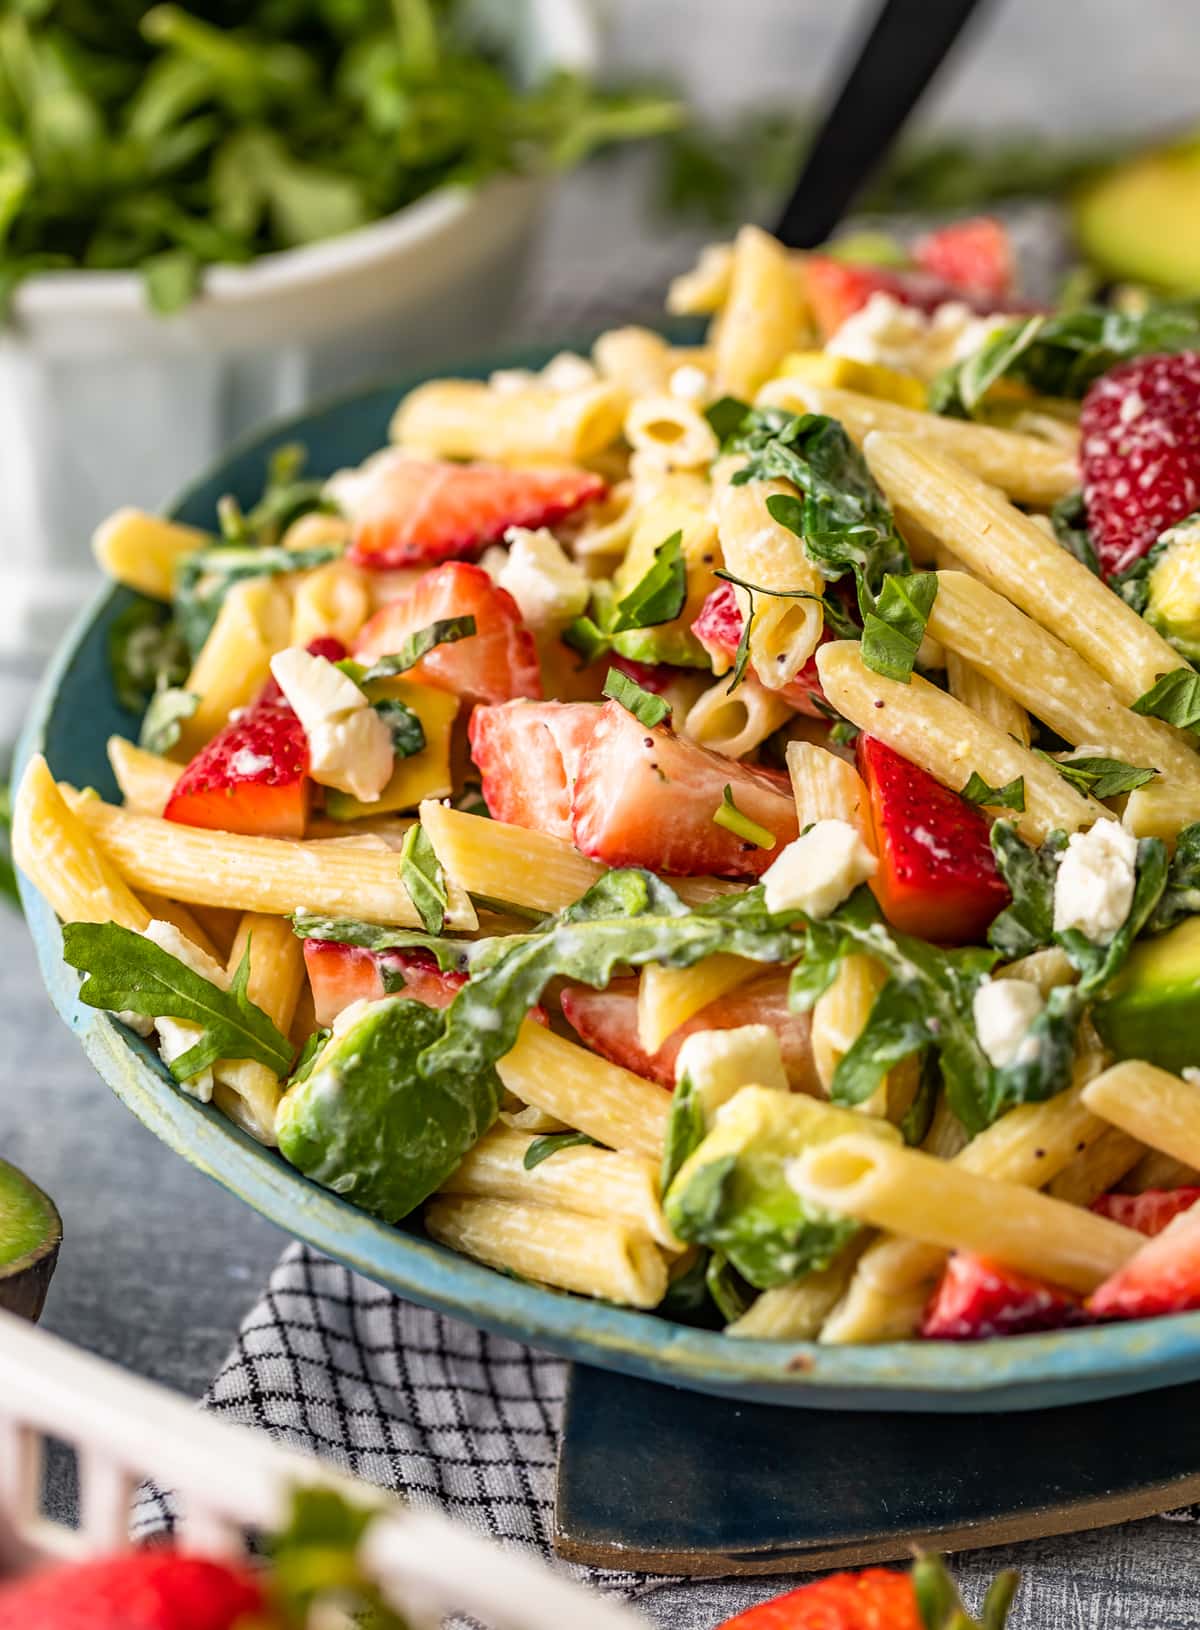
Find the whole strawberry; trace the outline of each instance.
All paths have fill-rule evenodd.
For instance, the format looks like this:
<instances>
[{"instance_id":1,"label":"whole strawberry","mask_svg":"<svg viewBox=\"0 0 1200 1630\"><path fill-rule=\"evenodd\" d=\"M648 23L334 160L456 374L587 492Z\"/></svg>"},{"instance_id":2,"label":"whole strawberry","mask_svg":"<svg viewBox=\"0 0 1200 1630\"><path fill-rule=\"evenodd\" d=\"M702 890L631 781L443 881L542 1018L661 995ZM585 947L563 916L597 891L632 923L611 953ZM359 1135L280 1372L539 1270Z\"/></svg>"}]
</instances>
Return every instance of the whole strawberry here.
<instances>
[{"instance_id":1,"label":"whole strawberry","mask_svg":"<svg viewBox=\"0 0 1200 1630\"><path fill-rule=\"evenodd\" d=\"M725 1623L719 1630L1002 1630L1019 1580L1011 1570L997 1576L987 1594L979 1623L967 1613L947 1571L938 1557L922 1556L908 1573L876 1568L831 1575L746 1611Z\"/></svg>"},{"instance_id":2,"label":"whole strawberry","mask_svg":"<svg viewBox=\"0 0 1200 1630\"><path fill-rule=\"evenodd\" d=\"M1105 577L1115 576L1143 558L1165 529L1200 507L1200 352L1138 357L1110 371L1093 384L1083 401L1080 424L1083 489L1089 527Z\"/></svg>"},{"instance_id":3,"label":"whole strawberry","mask_svg":"<svg viewBox=\"0 0 1200 1630\"><path fill-rule=\"evenodd\" d=\"M0 1630L236 1630L266 1630L275 1623L259 1582L242 1567L163 1548L148 1548L74 1565L51 1568L0 1588Z\"/></svg>"}]
</instances>

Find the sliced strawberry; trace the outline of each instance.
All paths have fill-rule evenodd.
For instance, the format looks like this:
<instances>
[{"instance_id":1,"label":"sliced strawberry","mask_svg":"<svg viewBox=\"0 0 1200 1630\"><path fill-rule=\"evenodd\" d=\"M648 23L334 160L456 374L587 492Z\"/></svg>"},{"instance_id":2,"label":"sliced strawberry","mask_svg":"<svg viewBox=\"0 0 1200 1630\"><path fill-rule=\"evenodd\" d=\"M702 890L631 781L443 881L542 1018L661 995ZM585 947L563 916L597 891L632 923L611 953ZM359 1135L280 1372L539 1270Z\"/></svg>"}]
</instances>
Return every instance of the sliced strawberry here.
<instances>
[{"instance_id":1,"label":"sliced strawberry","mask_svg":"<svg viewBox=\"0 0 1200 1630\"><path fill-rule=\"evenodd\" d=\"M713 661L714 673L723 674L733 667L745 622L732 583L723 582L705 600L698 616L692 625L692 632ZM814 654L791 682L780 690L779 695L795 709L812 717L827 717L819 704L824 698Z\"/></svg>"},{"instance_id":2,"label":"sliced strawberry","mask_svg":"<svg viewBox=\"0 0 1200 1630\"><path fill-rule=\"evenodd\" d=\"M357 1000L376 1001L387 994L403 993L432 1007L445 1008L465 981L465 974L441 971L433 960L419 952L375 951L339 942L305 939L303 944L306 969L312 990L317 1024L330 1025L340 1012Z\"/></svg>"},{"instance_id":3,"label":"sliced strawberry","mask_svg":"<svg viewBox=\"0 0 1200 1630\"><path fill-rule=\"evenodd\" d=\"M1040 1282L1002 1264L967 1251L952 1254L919 1329L925 1339L970 1340L1054 1329L1082 1321L1080 1300L1066 1290Z\"/></svg>"},{"instance_id":4,"label":"sliced strawberry","mask_svg":"<svg viewBox=\"0 0 1200 1630\"><path fill-rule=\"evenodd\" d=\"M989 824L983 813L880 741L864 734L858 738L858 767L867 785L879 868L870 885L888 921L903 932L944 944L979 943L989 924L1010 900L1009 892L998 872L989 841Z\"/></svg>"},{"instance_id":5,"label":"sliced strawberry","mask_svg":"<svg viewBox=\"0 0 1200 1630\"><path fill-rule=\"evenodd\" d=\"M822 337L827 341L850 315L864 307L874 293L884 293L903 304L910 305L930 314L947 301L962 302L981 315L989 314L997 309L997 300L990 294L959 286L921 270L909 271L841 260L812 253L804 261L807 296ZM1025 302L1003 301L1006 310L1026 309Z\"/></svg>"},{"instance_id":6,"label":"sliced strawberry","mask_svg":"<svg viewBox=\"0 0 1200 1630\"><path fill-rule=\"evenodd\" d=\"M476 565L449 562L426 573L416 583L381 608L360 631L354 653L360 660L375 659L398 651L406 637L441 619L470 615L475 618L476 634L455 642L437 646L408 671L408 677L454 693L471 702L498 703L519 697L540 699L542 692L540 669L532 635L524 627L515 600Z\"/></svg>"},{"instance_id":7,"label":"sliced strawberry","mask_svg":"<svg viewBox=\"0 0 1200 1630\"><path fill-rule=\"evenodd\" d=\"M1108 1193L1092 1201L1092 1210L1142 1234L1152 1237L1161 1233L1178 1215L1189 1210L1200 1198L1200 1187L1189 1186L1171 1190L1147 1190L1137 1194Z\"/></svg>"},{"instance_id":8,"label":"sliced strawberry","mask_svg":"<svg viewBox=\"0 0 1200 1630\"><path fill-rule=\"evenodd\" d=\"M925 1622L919 1610L916 1594L910 1574L870 1567L862 1571L837 1573L807 1584L741 1612L719 1626L717 1630L925 1630ZM970 1621L961 1616L944 1622L968 1625Z\"/></svg>"},{"instance_id":9,"label":"sliced strawberry","mask_svg":"<svg viewBox=\"0 0 1200 1630\"><path fill-rule=\"evenodd\" d=\"M1014 257L1010 236L1001 222L991 216L979 216L953 223L921 237L913 246L913 258L922 270L958 288L1001 299L1011 292L1014 279Z\"/></svg>"},{"instance_id":10,"label":"sliced strawberry","mask_svg":"<svg viewBox=\"0 0 1200 1630\"><path fill-rule=\"evenodd\" d=\"M1200 1310L1200 1208L1192 1208L1177 1215L1162 1232L1148 1242L1092 1294L1087 1303L1089 1311L1098 1318L1139 1318Z\"/></svg>"},{"instance_id":11,"label":"sliced strawberry","mask_svg":"<svg viewBox=\"0 0 1200 1630\"><path fill-rule=\"evenodd\" d=\"M456 463L415 457L393 448L369 461L362 470L341 478L341 493L354 530L347 558L365 567L385 569L476 557L484 547L501 539L510 526L533 528L552 524L607 493L605 480L589 471L566 468L517 470L485 463Z\"/></svg>"},{"instance_id":12,"label":"sliced strawberry","mask_svg":"<svg viewBox=\"0 0 1200 1630\"><path fill-rule=\"evenodd\" d=\"M494 706L475 707L469 725L471 755L480 772L481 792L493 818L572 841L571 799L581 757L600 713L595 704L516 701Z\"/></svg>"},{"instance_id":13,"label":"sliced strawberry","mask_svg":"<svg viewBox=\"0 0 1200 1630\"><path fill-rule=\"evenodd\" d=\"M603 706L579 767L572 807L574 842L583 853L614 866L635 866L684 875L712 873L738 877L758 877L798 831L795 806L786 777L739 763L679 737L664 727L646 728L620 704L610 701ZM760 848L713 822L728 784L738 810L777 836L773 849Z\"/></svg>"},{"instance_id":14,"label":"sliced strawberry","mask_svg":"<svg viewBox=\"0 0 1200 1630\"><path fill-rule=\"evenodd\" d=\"M1200 506L1200 351L1135 358L1096 380L1084 398L1080 418L1083 489L1089 528L1106 575L1119 574L1145 555L1165 530Z\"/></svg>"},{"instance_id":15,"label":"sliced strawberry","mask_svg":"<svg viewBox=\"0 0 1200 1630\"><path fill-rule=\"evenodd\" d=\"M255 1624L266 1628L277 1622L260 1581L244 1566L153 1546L48 1569L0 1586L0 1630L233 1630Z\"/></svg>"},{"instance_id":16,"label":"sliced strawberry","mask_svg":"<svg viewBox=\"0 0 1200 1630\"><path fill-rule=\"evenodd\" d=\"M637 980L614 980L604 991L577 984L564 988L561 1000L563 1014L581 1038L593 1050L630 1071L668 1087L673 1087L675 1058L685 1037L697 1031L736 1028L750 1024L767 1024L778 1036L788 1079L796 1090L816 1092L818 1085L812 1060L810 1014L793 1013L788 1004L788 977L770 973L720 997L674 1032L657 1052L649 1055L638 1041Z\"/></svg>"}]
</instances>

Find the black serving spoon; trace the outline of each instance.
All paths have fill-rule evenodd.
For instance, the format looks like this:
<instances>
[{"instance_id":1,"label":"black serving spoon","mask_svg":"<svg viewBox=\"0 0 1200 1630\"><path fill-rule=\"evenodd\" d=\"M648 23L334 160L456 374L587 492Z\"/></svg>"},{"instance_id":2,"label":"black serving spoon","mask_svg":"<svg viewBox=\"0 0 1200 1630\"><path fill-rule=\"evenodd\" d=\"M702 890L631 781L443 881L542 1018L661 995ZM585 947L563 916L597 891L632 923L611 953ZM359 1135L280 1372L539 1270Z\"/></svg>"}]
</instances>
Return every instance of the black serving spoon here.
<instances>
[{"instance_id":1,"label":"black serving spoon","mask_svg":"<svg viewBox=\"0 0 1200 1630\"><path fill-rule=\"evenodd\" d=\"M984 0L885 0L805 160L803 168L774 232L789 248L811 248L825 241L847 208L883 160L898 133L971 16Z\"/></svg>"}]
</instances>

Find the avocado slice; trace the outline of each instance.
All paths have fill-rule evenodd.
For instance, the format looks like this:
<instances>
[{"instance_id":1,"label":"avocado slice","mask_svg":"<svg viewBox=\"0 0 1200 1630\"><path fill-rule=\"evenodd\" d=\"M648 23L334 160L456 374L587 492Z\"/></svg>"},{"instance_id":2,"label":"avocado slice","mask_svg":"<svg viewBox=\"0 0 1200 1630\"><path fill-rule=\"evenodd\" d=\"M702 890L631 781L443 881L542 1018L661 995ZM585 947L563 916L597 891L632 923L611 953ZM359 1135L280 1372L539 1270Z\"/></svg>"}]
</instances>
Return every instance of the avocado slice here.
<instances>
[{"instance_id":1,"label":"avocado slice","mask_svg":"<svg viewBox=\"0 0 1200 1630\"><path fill-rule=\"evenodd\" d=\"M1110 993L1093 1008L1093 1020L1103 1041L1118 1058L1144 1060L1175 1073L1200 1063L1200 915L1186 919L1168 932L1136 944Z\"/></svg>"},{"instance_id":2,"label":"avocado slice","mask_svg":"<svg viewBox=\"0 0 1200 1630\"><path fill-rule=\"evenodd\" d=\"M707 483L695 475L677 472L668 476L641 511L625 557L614 575L613 587L616 600L629 593L652 567L657 549L677 531L687 572L687 596L680 616L667 623L622 632L612 637L613 649L626 658L647 663L710 668L710 658L690 630L709 593L720 585L714 571L722 563L715 523L710 512L710 490Z\"/></svg>"},{"instance_id":3,"label":"avocado slice","mask_svg":"<svg viewBox=\"0 0 1200 1630\"><path fill-rule=\"evenodd\" d=\"M35 1321L40 1315L57 1260L62 1238L62 1224L58 1211L47 1195L13 1165L0 1160L0 1308Z\"/></svg>"},{"instance_id":4,"label":"avocado slice","mask_svg":"<svg viewBox=\"0 0 1200 1630\"><path fill-rule=\"evenodd\" d=\"M1150 570L1147 581L1148 595L1144 617L1189 660L1200 658L1200 513L1194 513L1167 530L1159 541L1162 551Z\"/></svg>"},{"instance_id":5,"label":"avocado slice","mask_svg":"<svg viewBox=\"0 0 1200 1630\"><path fill-rule=\"evenodd\" d=\"M471 1078L456 1073L424 1074L419 1067L420 1054L444 1033L442 1012L398 995L367 1004L339 1031L338 1027L314 1061L310 1075L289 1088L278 1109L276 1127L281 1154L308 1177L390 1222L398 1222L435 1191L497 1117L503 1089L493 1068Z\"/></svg>"},{"instance_id":6,"label":"avocado slice","mask_svg":"<svg viewBox=\"0 0 1200 1630\"><path fill-rule=\"evenodd\" d=\"M1082 189L1074 204L1075 233L1088 259L1110 277L1148 283L1175 294L1200 291L1200 142L1193 141L1146 153L1108 171Z\"/></svg>"},{"instance_id":7,"label":"avocado slice","mask_svg":"<svg viewBox=\"0 0 1200 1630\"><path fill-rule=\"evenodd\" d=\"M850 1133L868 1133L899 1143L901 1134L888 1123L798 1094L753 1085L743 1087L716 1112L713 1128L683 1164L666 1195L663 1209L679 1238L720 1251L749 1283L763 1290L826 1267L858 1229L858 1222L815 1209L803 1202L788 1180L787 1165L807 1147Z\"/></svg>"},{"instance_id":8,"label":"avocado slice","mask_svg":"<svg viewBox=\"0 0 1200 1630\"><path fill-rule=\"evenodd\" d=\"M451 733L460 705L458 696L399 677L373 681L366 689L370 701L399 700L419 718L425 734L426 747L410 757L397 759L391 778L378 799L368 803L335 789L325 791L325 814L331 819L339 822L415 809L425 799L442 799L454 789L450 763Z\"/></svg>"}]
</instances>

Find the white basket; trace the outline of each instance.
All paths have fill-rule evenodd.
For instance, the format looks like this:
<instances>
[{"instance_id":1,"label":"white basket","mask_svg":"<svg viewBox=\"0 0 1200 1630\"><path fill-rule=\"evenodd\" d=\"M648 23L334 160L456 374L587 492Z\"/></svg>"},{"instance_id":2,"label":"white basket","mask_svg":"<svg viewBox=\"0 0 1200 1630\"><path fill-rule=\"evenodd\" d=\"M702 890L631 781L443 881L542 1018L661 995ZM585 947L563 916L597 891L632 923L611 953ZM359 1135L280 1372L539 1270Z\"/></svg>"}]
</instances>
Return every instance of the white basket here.
<instances>
[{"instance_id":1,"label":"white basket","mask_svg":"<svg viewBox=\"0 0 1200 1630\"><path fill-rule=\"evenodd\" d=\"M144 1477L172 1491L178 1513L178 1539L192 1551L229 1556L244 1551L246 1530L274 1531L286 1521L292 1490L311 1485L335 1487L354 1501L380 1511L364 1539L364 1561L395 1609L423 1622L435 1623L452 1612L466 1614L495 1630L647 1630L647 1621L628 1608L557 1575L520 1549L504 1549L428 1510L402 1505L375 1489L340 1476L316 1458L283 1448L265 1436L204 1414L168 1391L119 1370L10 1315L0 1313L0 1577L45 1563L112 1551L128 1544L129 1496ZM79 1472L81 1525L75 1530L51 1521L41 1512L42 1454L48 1435L75 1448Z\"/></svg>"}]
</instances>

